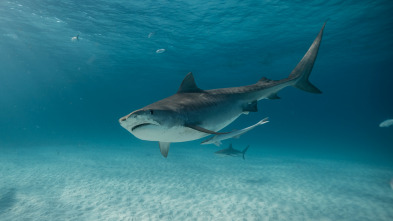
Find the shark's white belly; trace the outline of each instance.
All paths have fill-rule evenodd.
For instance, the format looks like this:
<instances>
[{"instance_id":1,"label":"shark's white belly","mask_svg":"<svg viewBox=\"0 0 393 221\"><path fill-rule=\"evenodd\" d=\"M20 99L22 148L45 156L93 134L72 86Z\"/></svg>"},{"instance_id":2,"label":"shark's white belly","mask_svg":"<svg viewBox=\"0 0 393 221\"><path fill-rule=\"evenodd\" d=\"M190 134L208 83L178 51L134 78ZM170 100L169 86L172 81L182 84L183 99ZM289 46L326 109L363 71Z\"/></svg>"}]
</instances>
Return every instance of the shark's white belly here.
<instances>
[{"instance_id":1,"label":"shark's white belly","mask_svg":"<svg viewBox=\"0 0 393 221\"><path fill-rule=\"evenodd\" d=\"M136 137L142 140L152 141L169 142L183 142L195 140L205 137L210 135L210 134L198 131L194 129L187 127L182 126L166 127L159 126L153 125L146 125L130 132ZM241 112L239 114L228 119L219 122L215 121L210 125L204 125L208 129L214 131L218 131L225 127L231 123L240 116Z\"/></svg>"},{"instance_id":2,"label":"shark's white belly","mask_svg":"<svg viewBox=\"0 0 393 221\"><path fill-rule=\"evenodd\" d=\"M150 141L171 142L184 142L199 139L203 137L208 136L208 134L204 133L185 127L178 126L176 127L168 128L158 127L154 125L149 125L132 132L133 135L138 138L144 140Z\"/></svg>"}]
</instances>

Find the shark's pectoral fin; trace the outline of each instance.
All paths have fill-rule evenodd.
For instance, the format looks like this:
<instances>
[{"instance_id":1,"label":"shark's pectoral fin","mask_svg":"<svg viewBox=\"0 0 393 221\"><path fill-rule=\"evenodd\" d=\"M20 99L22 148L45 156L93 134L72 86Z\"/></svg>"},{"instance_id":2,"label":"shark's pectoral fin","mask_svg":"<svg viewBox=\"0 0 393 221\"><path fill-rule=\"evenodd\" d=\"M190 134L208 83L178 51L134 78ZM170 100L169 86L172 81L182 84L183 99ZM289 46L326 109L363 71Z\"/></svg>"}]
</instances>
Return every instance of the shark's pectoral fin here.
<instances>
[{"instance_id":1,"label":"shark's pectoral fin","mask_svg":"<svg viewBox=\"0 0 393 221\"><path fill-rule=\"evenodd\" d=\"M169 151L170 143L168 142L159 142L160 151L162 155L163 155L166 159Z\"/></svg>"},{"instance_id":2,"label":"shark's pectoral fin","mask_svg":"<svg viewBox=\"0 0 393 221\"><path fill-rule=\"evenodd\" d=\"M220 133L222 132L216 132L209 130L205 128L199 127L201 126L193 125L186 125L184 126L198 131L199 131L204 133L217 135L226 134L230 132Z\"/></svg>"},{"instance_id":3,"label":"shark's pectoral fin","mask_svg":"<svg viewBox=\"0 0 393 221\"><path fill-rule=\"evenodd\" d=\"M252 102L245 105L244 104L243 111L244 112L257 112L258 110L257 106L257 102L256 100Z\"/></svg>"}]
</instances>

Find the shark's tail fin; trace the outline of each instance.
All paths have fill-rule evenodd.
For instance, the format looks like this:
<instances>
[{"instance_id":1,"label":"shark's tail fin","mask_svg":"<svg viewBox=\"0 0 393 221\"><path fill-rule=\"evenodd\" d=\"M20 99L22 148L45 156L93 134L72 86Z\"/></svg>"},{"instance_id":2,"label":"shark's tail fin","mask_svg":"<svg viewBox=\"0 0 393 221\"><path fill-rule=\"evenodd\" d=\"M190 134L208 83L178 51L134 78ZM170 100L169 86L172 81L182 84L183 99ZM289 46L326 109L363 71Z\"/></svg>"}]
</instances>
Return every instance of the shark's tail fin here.
<instances>
[{"instance_id":1,"label":"shark's tail fin","mask_svg":"<svg viewBox=\"0 0 393 221\"><path fill-rule=\"evenodd\" d=\"M322 38L324 28L326 24L326 22L325 22L320 31L318 35L309 49L302 59L293 70L289 76L288 78L294 82L293 86L302 90L313 93L322 93L319 89L312 84L310 83L308 79L310 75L315 61L318 53L319 48Z\"/></svg>"},{"instance_id":2,"label":"shark's tail fin","mask_svg":"<svg viewBox=\"0 0 393 221\"><path fill-rule=\"evenodd\" d=\"M242 152L243 161L245 158L244 156L249 147L249 144Z\"/></svg>"}]
</instances>

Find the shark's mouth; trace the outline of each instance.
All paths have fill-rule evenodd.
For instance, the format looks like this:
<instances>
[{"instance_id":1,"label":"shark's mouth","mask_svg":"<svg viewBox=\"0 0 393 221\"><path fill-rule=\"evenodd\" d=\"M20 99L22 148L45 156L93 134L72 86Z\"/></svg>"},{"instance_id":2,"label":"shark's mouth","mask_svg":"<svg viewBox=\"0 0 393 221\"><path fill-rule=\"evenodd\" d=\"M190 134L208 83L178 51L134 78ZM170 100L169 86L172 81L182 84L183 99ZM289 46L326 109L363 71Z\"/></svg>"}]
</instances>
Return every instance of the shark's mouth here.
<instances>
[{"instance_id":1,"label":"shark's mouth","mask_svg":"<svg viewBox=\"0 0 393 221\"><path fill-rule=\"evenodd\" d=\"M138 128L149 125L154 125L156 124L148 123L141 123L143 124L139 124L131 128L131 131L133 131Z\"/></svg>"}]
</instances>

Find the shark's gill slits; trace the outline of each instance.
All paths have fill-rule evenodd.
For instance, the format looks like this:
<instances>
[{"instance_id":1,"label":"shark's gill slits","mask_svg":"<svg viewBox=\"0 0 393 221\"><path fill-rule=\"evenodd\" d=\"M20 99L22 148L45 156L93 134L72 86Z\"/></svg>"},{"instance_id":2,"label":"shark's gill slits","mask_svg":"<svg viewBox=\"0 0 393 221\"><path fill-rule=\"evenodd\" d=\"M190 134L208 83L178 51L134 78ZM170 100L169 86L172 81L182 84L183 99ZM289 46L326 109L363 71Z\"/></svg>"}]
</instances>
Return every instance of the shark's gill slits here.
<instances>
[{"instance_id":1,"label":"shark's gill slits","mask_svg":"<svg viewBox=\"0 0 393 221\"><path fill-rule=\"evenodd\" d=\"M131 132L132 131L140 127L148 125L153 125L150 123L143 123L138 125L137 125L131 128Z\"/></svg>"}]
</instances>

